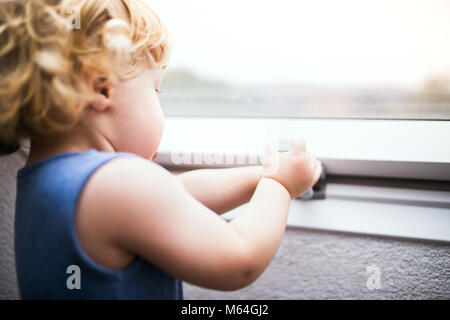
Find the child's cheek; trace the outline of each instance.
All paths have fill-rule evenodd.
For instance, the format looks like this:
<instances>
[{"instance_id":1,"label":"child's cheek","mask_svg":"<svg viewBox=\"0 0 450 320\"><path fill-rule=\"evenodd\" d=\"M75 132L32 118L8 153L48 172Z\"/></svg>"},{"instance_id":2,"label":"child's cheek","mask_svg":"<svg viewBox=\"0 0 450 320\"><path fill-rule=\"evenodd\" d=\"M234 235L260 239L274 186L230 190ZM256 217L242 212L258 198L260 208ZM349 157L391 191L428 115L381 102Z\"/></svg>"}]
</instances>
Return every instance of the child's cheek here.
<instances>
[{"instance_id":1,"label":"child's cheek","mask_svg":"<svg viewBox=\"0 0 450 320\"><path fill-rule=\"evenodd\" d=\"M145 126L147 143L146 146L146 154L148 154L150 159L154 158L154 154L156 153L161 141L163 135L165 123L164 120L164 116L161 109L158 104L157 108L153 109L148 120L144 125Z\"/></svg>"}]
</instances>

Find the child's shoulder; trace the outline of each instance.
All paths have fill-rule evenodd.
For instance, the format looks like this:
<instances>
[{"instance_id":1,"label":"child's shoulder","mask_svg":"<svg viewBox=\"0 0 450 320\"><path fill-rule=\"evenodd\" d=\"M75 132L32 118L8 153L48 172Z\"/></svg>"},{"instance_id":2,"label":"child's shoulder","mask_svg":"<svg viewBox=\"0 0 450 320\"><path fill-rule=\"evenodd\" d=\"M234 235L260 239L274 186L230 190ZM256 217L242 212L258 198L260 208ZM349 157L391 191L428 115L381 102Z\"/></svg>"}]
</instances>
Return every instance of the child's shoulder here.
<instances>
[{"instance_id":1,"label":"child's shoulder","mask_svg":"<svg viewBox=\"0 0 450 320\"><path fill-rule=\"evenodd\" d=\"M168 170L156 163L137 156L125 156L128 154L123 154L124 156L113 158L98 169L93 176L90 181L91 186L101 187L100 190L113 191L113 186L120 186L122 193L126 187L133 189L136 187L150 187L154 186L158 189L164 188L165 184L178 181L175 176L171 174Z\"/></svg>"},{"instance_id":2,"label":"child's shoulder","mask_svg":"<svg viewBox=\"0 0 450 320\"><path fill-rule=\"evenodd\" d=\"M115 214L118 220L131 218L139 213L149 214L154 218L159 218L167 209L172 207L183 199L187 193L180 179L161 166L156 163L137 156L121 156L108 161L94 172L85 185L79 199L79 210L88 213L89 219L95 219L96 214L99 221L105 218L112 219L111 215ZM172 201L176 198L177 202Z\"/></svg>"},{"instance_id":3,"label":"child's shoulder","mask_svg":"<svg viewBox=\"0 0 450 320\"><path fill-rule=\"evenodd\" d=\"M166 210L173 201L173 197L177 197L177 193L181 188L181 182L167 170L157 164L139 157L115 157L97 169L86 184L79 199L76 217L76 226L79 239L85 251L92 257L103 265L108 267L121 268L127 265L132 257L128 249L123 248L125 242L130 241L130 237L126 230L137 229L134 224L144 224L147 219L154 221L160 220Z\"/></svg>"}]
</instances>

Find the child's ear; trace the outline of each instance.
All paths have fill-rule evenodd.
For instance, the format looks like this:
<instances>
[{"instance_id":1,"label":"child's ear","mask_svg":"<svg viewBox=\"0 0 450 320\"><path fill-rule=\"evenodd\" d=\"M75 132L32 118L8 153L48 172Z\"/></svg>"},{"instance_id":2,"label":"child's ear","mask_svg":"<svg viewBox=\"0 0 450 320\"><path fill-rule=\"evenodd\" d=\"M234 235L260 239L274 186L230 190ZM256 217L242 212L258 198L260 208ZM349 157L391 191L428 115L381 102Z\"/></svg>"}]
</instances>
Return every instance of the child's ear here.
<instances>
[{"instance_id":1,"label":"child's ear","mask_svg":"<svg viewBox=\"0 0 450 320\"><path fill-rule=\"evenodd\" d=\"M92 108L97 111L104 111L111 106L111 97L112 89L111 84L106 78L102 77L98 77L92 81L91 85L95 95L95 98L91 105Z\"/></svg>"}]
</instances>

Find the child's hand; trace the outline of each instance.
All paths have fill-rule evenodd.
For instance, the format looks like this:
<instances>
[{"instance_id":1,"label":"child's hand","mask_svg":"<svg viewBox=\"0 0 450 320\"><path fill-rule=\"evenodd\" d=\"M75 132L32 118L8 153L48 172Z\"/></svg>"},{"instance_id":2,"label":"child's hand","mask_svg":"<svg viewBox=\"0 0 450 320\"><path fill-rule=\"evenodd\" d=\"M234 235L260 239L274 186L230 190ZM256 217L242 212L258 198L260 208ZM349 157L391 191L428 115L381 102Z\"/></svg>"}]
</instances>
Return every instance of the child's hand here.
<instances>
[{"instance_id":1,"label":"child's hand","mask_svg":"<svg viewBox=\"0 0 450 320\"><path fill-rule=\"evenodd\" d=\"M265 159L262 172L263 177L275 180L284 186L289 193L292 200L305 192L311 187L316 184L320 177L322 169L321 164L311 152L306 147L304 139L300 138L292 138L291 143L290 150L286 152L279 152L276 146L266 145L265 154Z\"/></svg>"}]
</instances>

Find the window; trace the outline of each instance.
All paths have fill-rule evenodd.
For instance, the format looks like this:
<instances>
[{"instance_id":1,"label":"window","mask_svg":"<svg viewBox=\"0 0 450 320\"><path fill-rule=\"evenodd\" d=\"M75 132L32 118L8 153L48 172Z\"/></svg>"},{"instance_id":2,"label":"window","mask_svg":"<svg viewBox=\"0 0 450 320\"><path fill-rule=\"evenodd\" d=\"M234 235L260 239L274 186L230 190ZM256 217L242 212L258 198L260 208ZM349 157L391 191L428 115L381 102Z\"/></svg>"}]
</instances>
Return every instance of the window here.
<instances>
[{"instance_id":1,"label":"window","mask_svg":"<svg viewBox=\"0 0 450 320\"><path fill-rule=\"evenodd\" d=\"M174 50L163 88L168 93L160 97L166 116L206 116L326 118L450 120L450 2L446 0L379 0L375 1L341 0L292 1L240 0L217 1L199 0L182 1L152 0L150 4L168 26L174 37Z\"/></svg>"},{"instance_id":2,"label":"window","mask_svg":"<svg viewBox=\"0 0 450 320\"><path fill-rule=\"evenodd\" d=\"M174 50L162 90L167 91L160 100L167 117L165 130L156 161L172 170L230 166L222 159L254 155L267 131L274 130L285 136L302 136L325 166L328 177L325 201L292 201L288 226L387 236L444 241L448 242L450 159L450 120L450 112L450 2L434 0L391 1L331 0L301 1L236 0L220 1L197 0L183 1L152 0L151 4L171 30L174 37ZM245 204L223 216L230 220L242 211Z\"/></svg>"}]
</instances>

